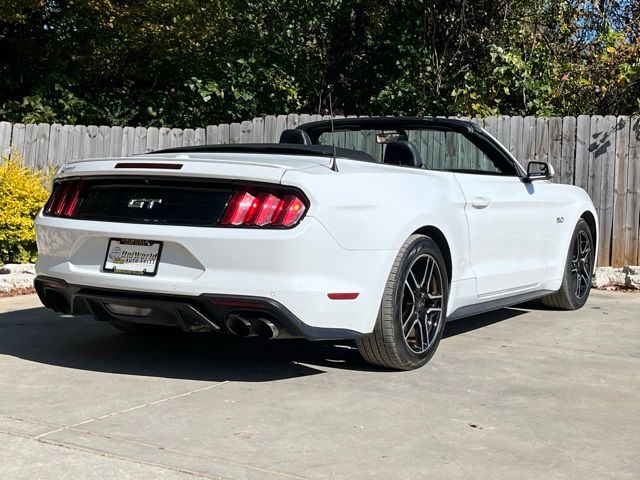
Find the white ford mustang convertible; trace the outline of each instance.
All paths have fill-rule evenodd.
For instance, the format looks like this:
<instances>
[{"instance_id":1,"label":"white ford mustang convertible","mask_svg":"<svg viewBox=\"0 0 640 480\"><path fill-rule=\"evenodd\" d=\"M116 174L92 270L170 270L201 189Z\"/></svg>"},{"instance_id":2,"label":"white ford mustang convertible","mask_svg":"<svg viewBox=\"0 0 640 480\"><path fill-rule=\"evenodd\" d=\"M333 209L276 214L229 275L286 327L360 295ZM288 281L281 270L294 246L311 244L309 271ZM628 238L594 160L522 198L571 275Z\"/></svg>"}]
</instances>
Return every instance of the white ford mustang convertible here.
<instances>
[{"instance_id":1,"label":"white ford mustang convertible","mask_svg":"<svg viewBox=\"0 0 640 480\"><path fill-rule=\"evenodd\" d=\"M445 322L537 298L557 309L579 309L588 299L597 248L598 224L592 201L581 188L549 182L554 170L547 162L530 162L525 171L508 150L483 129L466 121L423 118L348 118L306 124L283 132L280 143L181 147L133 157L84 160L65 165L55 178L52 196L35 221L39 253L35 286L42 303L55 311L76 315L90 314L130 333L179 327L188 332L213 332L270 338L352 339L367 362L392 369L411 369L424 365L437 350Z\"/></svg>"}]
</instances>

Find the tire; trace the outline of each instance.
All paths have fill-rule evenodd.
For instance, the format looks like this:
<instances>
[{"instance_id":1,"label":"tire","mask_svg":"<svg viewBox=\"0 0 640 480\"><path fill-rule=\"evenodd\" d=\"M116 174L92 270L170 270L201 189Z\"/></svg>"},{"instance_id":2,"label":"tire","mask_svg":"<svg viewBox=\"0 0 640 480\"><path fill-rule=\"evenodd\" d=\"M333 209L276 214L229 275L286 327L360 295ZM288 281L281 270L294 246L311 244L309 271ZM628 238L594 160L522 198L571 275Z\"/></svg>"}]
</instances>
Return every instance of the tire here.
<instances>
[{"instance_id":1,"label":"tire","mask_svg":"<svg viewBox=\"0 0 640 480\"><path fill-rule=\"evenodd\" d=\"M386 284L375 327L372 333L356 340L357 347L362 357L368 362L374 365L399 370L411 370L425 365L436 351L444 329L449 288L449 283L444 259L436 243L429 236L419 235L411 235L401 248L394 262Z\"/></svg>"},{"instance_id":2,"label":"tire","mask_svg":"<svg viewBox=\"0 0 640 480\"><path fill-rule=\"evenodd\" d=\"M111 318L109 321L115 328L131 335L158 335L175 334L178 330L177 328L169 326L154 325L131 322L115 318Z\"/></svg>"},{"instance_id":3,"label":"tire","mask_svg":"<svg viewBox=\"0 0 640 480\"><path fill-rule=\"evenodd\" d=\"M542 303L548 307L561 310L577 310L585 304L589 296L594 268L594 244L592 235L588 225L584 219L580 219L575 227L567 255L562 283L560 288L557 292L541 298ZM584 252L582 247L588 247L588 251ZM578 247L580 250L578 256Z\"/></svg>"}]
</instances>

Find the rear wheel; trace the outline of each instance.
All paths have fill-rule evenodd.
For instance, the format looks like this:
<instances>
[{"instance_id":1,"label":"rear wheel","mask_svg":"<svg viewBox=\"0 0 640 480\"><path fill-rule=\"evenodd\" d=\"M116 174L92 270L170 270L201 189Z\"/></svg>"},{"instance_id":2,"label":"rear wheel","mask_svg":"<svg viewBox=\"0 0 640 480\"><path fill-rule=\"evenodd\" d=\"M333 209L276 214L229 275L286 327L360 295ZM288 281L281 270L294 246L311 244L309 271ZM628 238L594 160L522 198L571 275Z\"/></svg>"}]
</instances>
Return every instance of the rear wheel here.
<instances>
[{"instance_id":1,"label":"rear wheel","mask_svg":"<svg viewBox=\"0 0 640 480\"><path fill-rule=\"evenodd\" d=\"M590 292L594 267L593 263L595 254L593 238L586 220L580 219L575 228L567 256L562 284L558 291L541 299L544 305L553 308L568 310L575 310L581 308L586 302Z\"/></svg>"},{"instance_id":2,"label":"rear wheel","mask_svg":"<svg viewBox=\"0 0 640 480\"><path fill-rule=\"evenodd\" d=\"M428 362L435 352L443 333L448 295L448 280L444 259L436 243L429 237L422 235L411 235L399 251L388 278L374 331L365 337L359 338L356 342L359 351L365 360L375 365L402 370L411 370L422 366Z\"/></svg>"}]
</instances>

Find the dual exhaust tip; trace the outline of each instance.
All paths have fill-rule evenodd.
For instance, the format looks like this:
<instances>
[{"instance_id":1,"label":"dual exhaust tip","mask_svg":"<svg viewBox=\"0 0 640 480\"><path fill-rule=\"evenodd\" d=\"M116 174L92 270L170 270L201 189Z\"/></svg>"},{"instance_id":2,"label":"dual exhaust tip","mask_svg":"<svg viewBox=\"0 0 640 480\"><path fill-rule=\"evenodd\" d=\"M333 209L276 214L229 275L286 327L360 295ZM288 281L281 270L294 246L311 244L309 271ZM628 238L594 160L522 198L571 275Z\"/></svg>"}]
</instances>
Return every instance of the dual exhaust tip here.
<instances>
[{"instance_id":1,"label":"dual exhaust tip","mask_svg":"<svg viewBox=\"0 0 640 480\"><path fill-rule=\"evenodd\" d=\"M244 337L255 337L255 336L267 339L271 339L277 337L280 332L276 325L270 320L261 316L257 316L248 318L237 314L229 314L224 322L230 332L237 336Z\"/></svg>"}]
</instances>

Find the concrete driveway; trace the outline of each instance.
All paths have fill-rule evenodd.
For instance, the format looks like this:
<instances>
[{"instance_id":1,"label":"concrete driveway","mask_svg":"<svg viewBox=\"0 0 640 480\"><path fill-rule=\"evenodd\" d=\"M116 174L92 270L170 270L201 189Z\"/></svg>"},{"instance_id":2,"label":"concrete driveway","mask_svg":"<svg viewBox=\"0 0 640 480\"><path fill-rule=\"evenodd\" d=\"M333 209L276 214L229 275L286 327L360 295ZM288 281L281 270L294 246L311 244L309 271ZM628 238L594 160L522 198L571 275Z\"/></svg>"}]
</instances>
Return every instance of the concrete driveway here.
<instances>
[{"instance_id":1,"label":"concrete driveway","mask_svg":"<svg viewBox=\"0 0 640 480\"><path fill-rule=\"evenodd\" d=\"M42 308L34 296L0 300L0 479L205 478L254 479L541 479L638 479L640 470L640 294L595 292L585 308L576 312L553 312L526 305L451 323L433 360L423 369L403 373L372 370L350 346L299 341L265 342L206 336L132 337L89 318L63 318Z\"/></svg>"}]
</instances>

